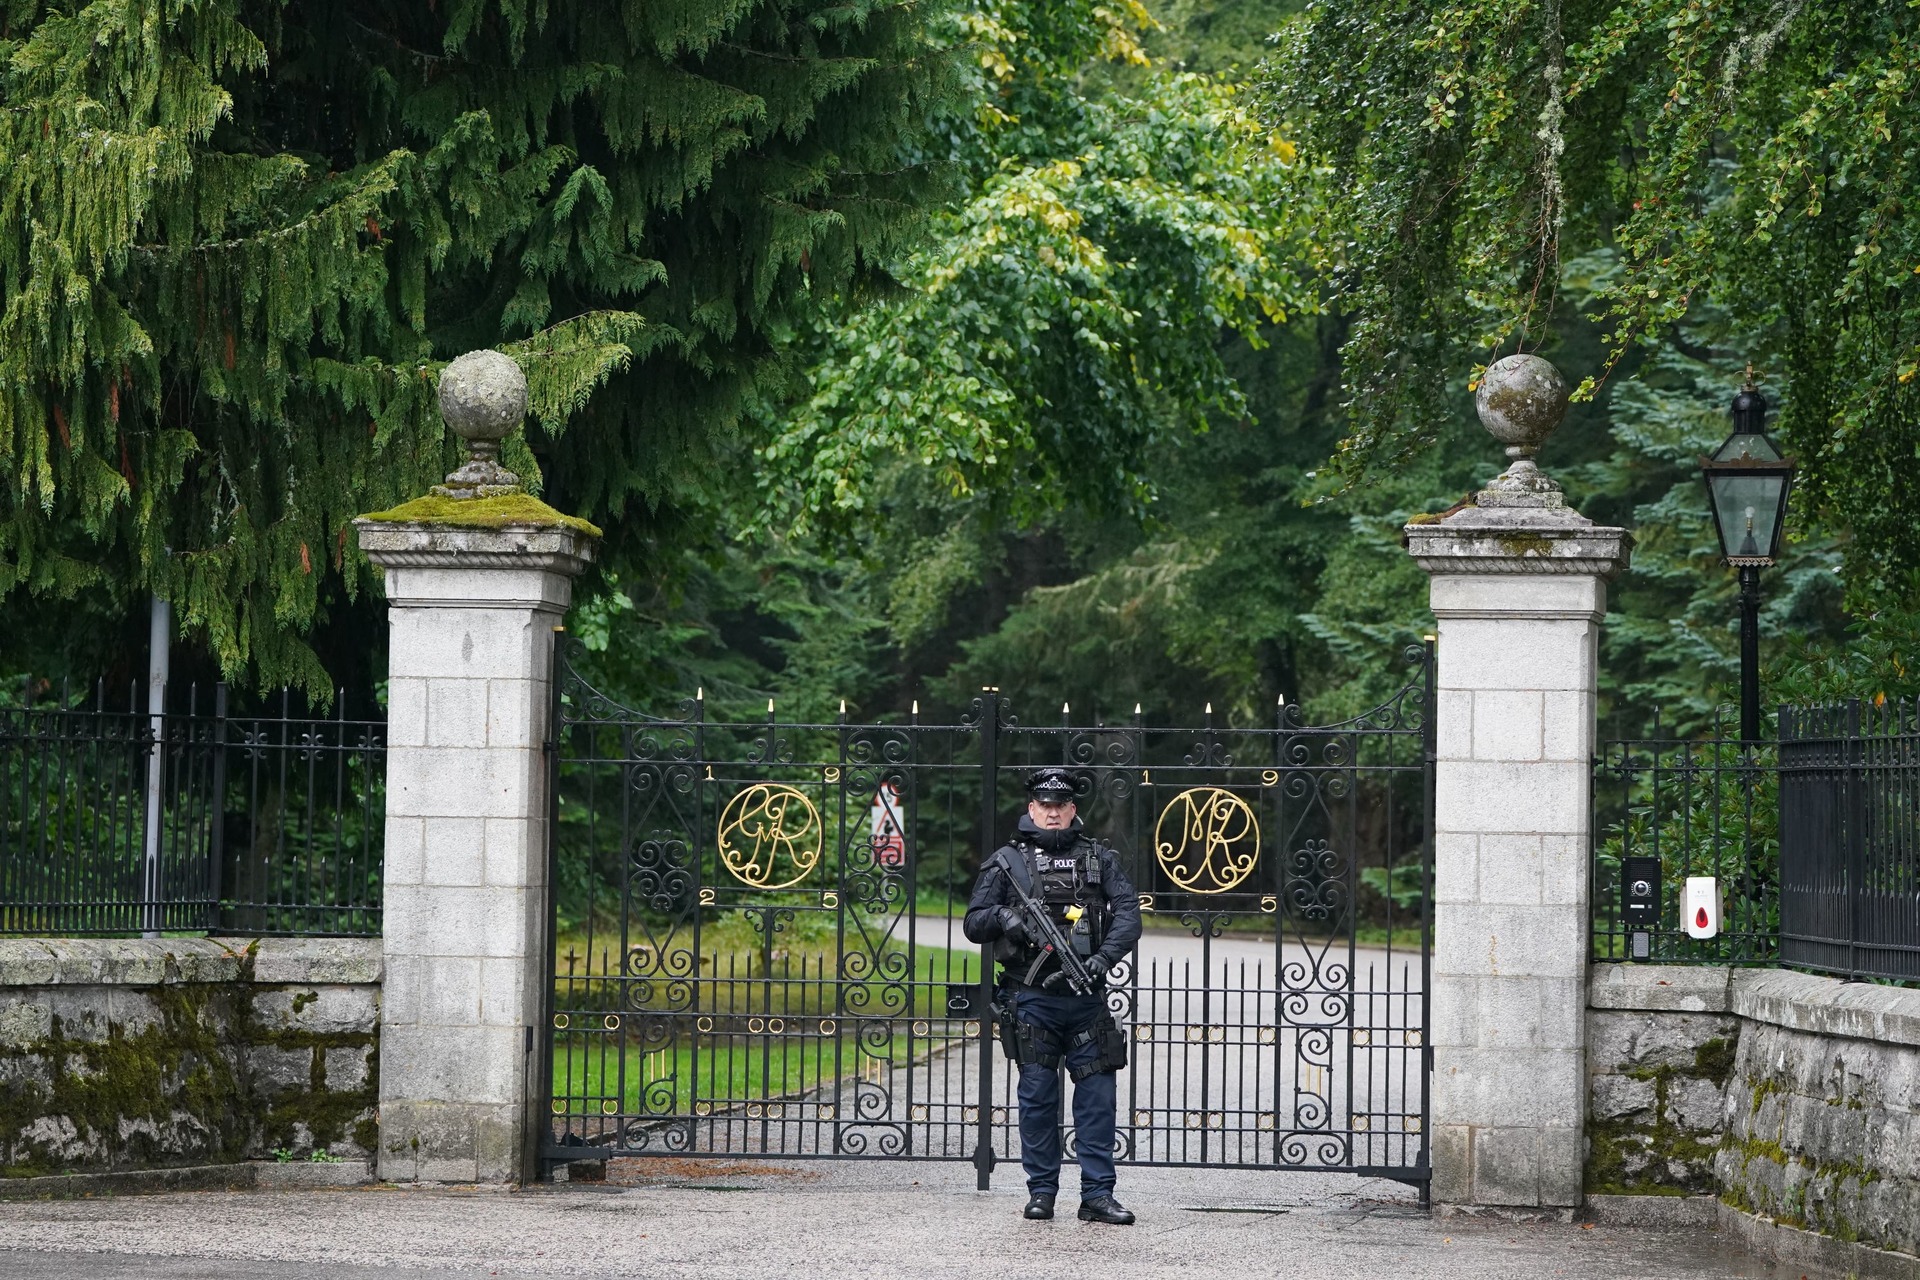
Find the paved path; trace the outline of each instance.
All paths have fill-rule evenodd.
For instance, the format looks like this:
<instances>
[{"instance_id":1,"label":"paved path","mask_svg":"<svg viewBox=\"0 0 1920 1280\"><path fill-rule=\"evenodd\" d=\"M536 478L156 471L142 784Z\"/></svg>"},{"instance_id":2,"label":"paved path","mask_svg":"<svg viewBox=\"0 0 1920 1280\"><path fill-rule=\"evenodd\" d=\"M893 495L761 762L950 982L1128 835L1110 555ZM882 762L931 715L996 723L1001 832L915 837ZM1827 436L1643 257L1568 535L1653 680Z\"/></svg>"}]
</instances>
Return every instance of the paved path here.
<instances>
[{"instance_id":1,"label":"paved path","mask_svg":"<svg viewBox=\"0 0 1920 1280\"><path fill-rule=\"evenodd\" d=\"M876 1162L769 1163L677 1161L617 1165L640 1185L573 1185L533 1191L364 1189L323 1192L188 1193L109 1200L0 1203L0 1276L55 1280L232 1280L271 1275L313 1280L405 1280L409 1277L764 1277L992 1280L1042 1277L1309 1277L1313 1280L1680 1280L1797 1276L1731 1252L1711 1231L1670 1232L1427 1217L1397 1185L1346 1178L1176 1170L1125 1170L1121 1192L1143 1219L1132 1229L1019 1220L1022 1194L1012 1185L981 1195L965 1165Z\"/></svg>"},{"instance_id":2,"label":"paved path","mask_svg":"<svg viewBox=\"0 0 1920 1280\"><path fill-rule=\"evenodd\" d=\"M1129 1030L1131 1064L1120 1077L1122 1157L1126 1160L1379 1168L1412 1166L1420 1158L1420 966L1417 952L1288 942L1276 977L1273 941L1237 936L1202 939L1187 929L1155 930L1144 935L1122 1018ZM865 1154L963 1156L978 1142L979 1046L964 1017L897 1018L884 1029L848 1018L836 1026L838 1086L788 1088L782 1075L764 1091L717 1087L681 1121L626 1128L621 1146L633 1151L657 1145L675 1153L812 1155L850 1148ZM1003 1159L1017 1156L1011 1071L999 1063L993 1084L994 1145ZM921 949L963 946L958 919L923 918L913 924ZM572 1126L587 1142L599 1143L621 1126L589 1107ZM828 1024L789 1016L760 1020L767 1035L822 1030ZM948 991L928 973L920 984L934 989L915 1008L938 1011ZM785 1010L788 988L778 987L764 1007Z\"/></svg>"}]
</instances>

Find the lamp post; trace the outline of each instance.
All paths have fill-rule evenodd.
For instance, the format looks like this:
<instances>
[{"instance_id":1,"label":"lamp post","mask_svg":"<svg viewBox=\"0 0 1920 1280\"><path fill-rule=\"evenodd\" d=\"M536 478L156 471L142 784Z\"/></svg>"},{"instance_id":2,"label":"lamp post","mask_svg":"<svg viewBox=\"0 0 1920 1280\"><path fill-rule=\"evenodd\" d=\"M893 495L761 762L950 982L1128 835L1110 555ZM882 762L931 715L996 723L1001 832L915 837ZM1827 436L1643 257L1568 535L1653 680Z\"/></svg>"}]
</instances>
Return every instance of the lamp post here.
<instances>
[{"instance_id":1,"label":"lamp post","mask_svg":"<svg viewBox=\"0 0 1920 1280\"><path fill-rule=\"evenodd\" d=\"M1750 365L1747 382L1731 403L1733 430L1711 457L1700 461L1724 561L1739 572L1741 620L1741 737L1748 745L1760 739L1758 644L1759 572L1777 558L1793 468L1763 431L1768 404L1754 387Z\"/></svg>"}]
</instances>

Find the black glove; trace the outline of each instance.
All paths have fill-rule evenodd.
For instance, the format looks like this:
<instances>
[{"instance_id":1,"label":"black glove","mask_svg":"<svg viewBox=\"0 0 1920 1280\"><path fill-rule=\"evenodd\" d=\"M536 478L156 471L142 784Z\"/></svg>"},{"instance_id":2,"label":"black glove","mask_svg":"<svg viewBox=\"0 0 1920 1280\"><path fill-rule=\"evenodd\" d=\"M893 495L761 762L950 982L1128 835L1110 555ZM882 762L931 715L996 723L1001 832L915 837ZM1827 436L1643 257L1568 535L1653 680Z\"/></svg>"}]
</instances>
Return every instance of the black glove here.
<instances>
[{"instance_id":1,"label":"black glove","mask_svg":"<svg viewBox=\"0 0 1920 1280\"><path fill-rule=\"evenodd\" d=\"M1091 959L1090 966L1098 973L1104 974L1112 969L1121 959L1124 954L1116 955L1102 948Z\"/></svg>"},{"instance_id":2,"label":"black glove","mask_svg":"<svg viewBox=\"0 0 1920 1280\"><path fill-rule=\"evenodd\" d=\"M1020 944L1028 941L1028 935L1020 914L1013 907L1001 906L998 910L997 918L1000 925L1002 938L1014 944Z\"/></svg>"},{"instance_id":3,"label":"black glove","mask_svg":"<svg viewBox=\"0 0 1920 1280\"><path fill-rule=\"evenodd\" d=\"M1052 995L1064 995L1069 993L1070 987L1068 977L1064 970L1056 968L1041 981L1040 988L1044 993Z\"/></svg>"}]
</instances>

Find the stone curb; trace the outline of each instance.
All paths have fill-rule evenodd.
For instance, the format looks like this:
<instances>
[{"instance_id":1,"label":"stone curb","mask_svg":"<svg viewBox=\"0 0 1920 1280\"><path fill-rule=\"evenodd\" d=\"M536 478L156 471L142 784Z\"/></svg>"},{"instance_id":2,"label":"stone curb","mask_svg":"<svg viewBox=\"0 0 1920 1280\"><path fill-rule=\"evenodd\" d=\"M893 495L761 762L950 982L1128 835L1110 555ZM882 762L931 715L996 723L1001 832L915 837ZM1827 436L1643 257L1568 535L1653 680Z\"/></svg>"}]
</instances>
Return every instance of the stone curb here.
<instances>
[{"instance_id":1,"label":"stone curb","mask_svg":"<svg viewBox=\"0 0 1920 1280\"><path fill-rule=\"evenodd\" d=\"M1731 968L1723 965L1704 966L1604 963L1592 964L1588 984L1589 1008L1599 1010L1723 1014L1732 1011Z\"/></svg>"},{"instance_id":2,"label":"stone curb","mask_svg":"<svg viewBox=\"0 0 1920 1280\"><path fill-rule=\"evenodd\" d=\"M1769 1024L1796 1031L1883 1043L1920 1047L1920 990L1861 983L1787 969L1611 963L1593 964L1588 985L1589 1009L1612 1011L1731 1013L1753 1022Z\"/></svg>"},{"instance_id":3,"label":"stone curb","mask_svg":"<svg viewBox=\"0 0 1920 1280\"><path fill-rule=\"evenodd\" d=\"M115 985L155 985L184 982L229 982L239 979L243 953L224 943L204 938L156 939L50 938L0 939L0 986Z\"/></svg>"},{"instance_id":4,"label":"stone curb","mask_svg":"<svg viewBox=\"0 0 1920 1280\"><path fill-rule=\"evenodd\" d=\"M1652 1228L1712 1227L1716 1224L1719 1201L1713 1196L1602 1195L1587 1195L1584 1218L1599 1225Z\"/></svg>"},{"instance_id":5,"label":"stone curb","mask_svg":"<svg viewBox=\"0 0 1920 1280\"><path fill-rule=\"evenodd\" d=\"M248 1162L254 1172L253 1186L263 1190L292 1190L365 1185L375 1181L367 1161L343 1160L335 1162Z\"/></svg>"},{"instance_id":6,"label":"stone curb","mask_svg":"<svg viewBox=\"0 0 1920 1280\"><path fill-rule=\"evenodd\" d=\"M382 938L179 938L151 939L67 938L0 938L0 988L74 985L151 986L201 982L214 983L239 981L249 949L254 953L254 982L266 984L368 984L380 982L383 975Z\"/></svg>"},{"instance_id":7,"label":"stone curb","mask_svg":"<svg viewBox=\"0 0 1920 1280\"><path fill-rule=\"evenodd\" d=\"M1732 1011L1750 1020L1780 1026L1790 1030L1890 1044L1920 1047L1920 990L1854 982L1782 969L1736 970L1730 981Z\"/></svg>"},{"instance_id":8,"label":"stone curb","mask_svg":"<svg viewBox=\"0 0 1920 1280\"><path fill-rule=\"evenodd\" d=\"M1839 1240L1748 1213L1719 1202L1716 1213L1718 1229L1758 1258L1787 1265L1790 1269L1822 1272L1857 1280L1920 1280L1920 1258Z\"/></svg>"},{"instance_id":9,"label":"stone curb","mask_svg":"<svg viewBox=\"0 0 1920 1280\"><path fill-rule=\"evenodd\" d=\"M187 1191L289 1190L363 1185L374 1181L367 1163L359 1161L320 1164L251 1162L221 1165L0 1179L0 1201L82 1198L121 1195L143 1195Z\"/></svg>"},{"instance_id":10,"label":"stone curb","mask_svg":"<svg viewBox=\"0 0 1920 1280\"><path fill-rule=\"evenodd\" d=\"M241 948L255 946L254 982L265 984L376 984L384 981L383 939L379 937L361 938L264 938L256 940L223 940L227 945Z\"/></svg>"}]
</instances>

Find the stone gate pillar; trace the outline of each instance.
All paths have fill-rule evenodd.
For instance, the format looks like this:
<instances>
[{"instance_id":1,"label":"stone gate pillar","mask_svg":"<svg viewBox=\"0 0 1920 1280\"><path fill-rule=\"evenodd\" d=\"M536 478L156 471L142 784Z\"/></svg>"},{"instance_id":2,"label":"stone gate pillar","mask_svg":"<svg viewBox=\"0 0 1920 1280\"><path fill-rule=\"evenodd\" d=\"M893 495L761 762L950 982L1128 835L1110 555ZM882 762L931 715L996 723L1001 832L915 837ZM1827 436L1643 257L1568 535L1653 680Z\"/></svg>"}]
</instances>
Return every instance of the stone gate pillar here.
<instances>
[{"instance_id":1,"label":"stone gate pillar","mask_svg":"<svg viewBox=\"0 0 1920 1280\"><path fill-rule=\"evenodd\" d=\"M448 365L439 384L443 417L474 446L472 458L429 496L357 522L360 547L384 572L390 624L383 934L385 962L379 1054L379 1174L391 1181L518 1182L535 1177L538 1098L547 910L547 729L552 649L574 577L591 558L595 530L534 500L493 459L492 446L525 415L526 383L510 357L477 351Z\"/></svg>"},{"instance_id":2,"label":"stone gate pillar","mask_svg":"<svg viewBox=\"0 0 1920 1280\"><path fill-rule=\"evenodd\" d=\"M1455 513L1405 527L1408 549L1431 576L1431 607L1438 621L1434 940L1432 990L1434 1200L1443 1204L1560 1208L1582 1203L1586 1083L1585 1000L1590 931L1589 786L1596 720L1598 626L1606 607L1606 583L1625 568L1632 540L1624 529L1597 526L1565 505L1558 485L1539 471L1531 457L1564 414L1568 388L1552 365L1534 356L1512 356L1490 366L1477 394L1480 418L1513 460L1508 470Z\"/></svg>"}]
</instances>

